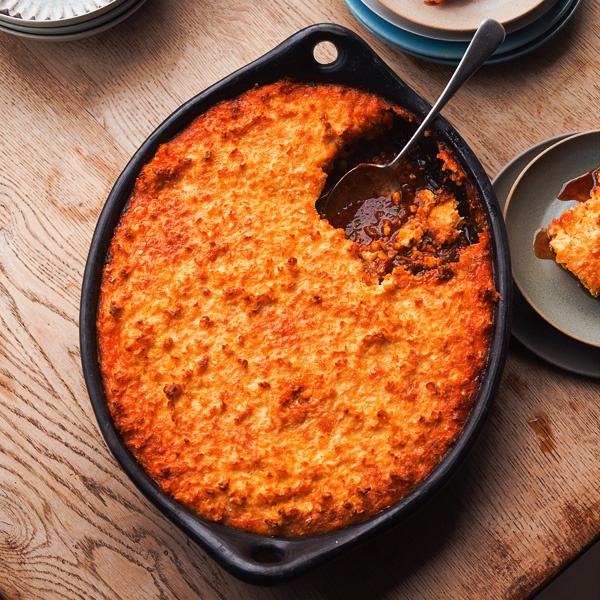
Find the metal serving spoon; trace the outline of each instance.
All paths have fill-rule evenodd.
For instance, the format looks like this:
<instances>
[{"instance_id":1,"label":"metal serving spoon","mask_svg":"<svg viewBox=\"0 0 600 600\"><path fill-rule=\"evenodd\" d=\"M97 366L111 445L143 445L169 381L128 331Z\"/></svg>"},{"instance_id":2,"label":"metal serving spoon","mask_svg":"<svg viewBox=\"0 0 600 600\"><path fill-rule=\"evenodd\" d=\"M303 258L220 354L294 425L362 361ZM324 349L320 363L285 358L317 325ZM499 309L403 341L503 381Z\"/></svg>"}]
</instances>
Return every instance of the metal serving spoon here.
<instances>
[{"instance_id":1,"label":"metal serving spoon","mask_svg":"<svg viewBox=\"0 0 600 600\"><path fill-rule=\"evenodd\" d=\"M468 80L502 43L505 37L504 27L496 21L489 19L482 22L471 41L453 75L439 98L416 131L401 151L391 162L382 165L361 163L343 175L325 199L321 211L322 215L330 221L345 208L356 202L367 200L374 197L389 195L398 189L399 185L396 175L396 171L403 160L456 91Z\"/></svg>"}]
</instances>

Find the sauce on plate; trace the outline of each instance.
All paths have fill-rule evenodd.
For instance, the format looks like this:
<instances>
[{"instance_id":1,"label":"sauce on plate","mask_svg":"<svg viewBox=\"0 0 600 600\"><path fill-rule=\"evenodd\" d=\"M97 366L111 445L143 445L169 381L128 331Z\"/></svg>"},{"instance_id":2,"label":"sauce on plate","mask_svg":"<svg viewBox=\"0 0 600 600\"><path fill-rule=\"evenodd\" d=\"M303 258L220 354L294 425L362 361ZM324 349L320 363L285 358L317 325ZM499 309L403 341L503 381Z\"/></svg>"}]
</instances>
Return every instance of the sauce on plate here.
<instances>
[{"instance_id":1,"label":"sauce on plate","mask_svg":"<svg viewBox=\"0 0 600 600\"><path fill-rule=\"evenodd\" d=\"M599 167L583 175L577 177L565 183L562 188L557 197L559 200L584 202L590 199L594 188L597 184L600 167Z\"/></svg>"}]
</instances>

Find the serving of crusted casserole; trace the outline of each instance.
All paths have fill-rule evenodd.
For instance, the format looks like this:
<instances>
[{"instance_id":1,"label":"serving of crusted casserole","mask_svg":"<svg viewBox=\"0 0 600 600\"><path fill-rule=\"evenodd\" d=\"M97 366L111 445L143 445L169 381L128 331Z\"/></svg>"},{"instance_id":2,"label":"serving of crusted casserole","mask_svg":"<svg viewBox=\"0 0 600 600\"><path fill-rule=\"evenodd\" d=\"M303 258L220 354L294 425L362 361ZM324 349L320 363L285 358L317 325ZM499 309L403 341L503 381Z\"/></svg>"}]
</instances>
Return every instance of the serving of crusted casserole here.
<instances>
[{"instance_id":1,"label":"serving of crusted casserole","mask_svg":"<svg viewBox=\"0 0 600 600\"><path fill-rule=\"evenodd\" d=\"M550 222L547 229L550 240L550 246L554 253L557 263L574 274L594 297L600 297L600 180L600 168L596 172L596 184L593 188L590 198L578 204L566 211L559 217Z\"/></svg>"},{"instance_id":2,"label":"serving of crusted casserole","mask_svg":"<svg viewBox=\"0 0 600 600\"><path fill-rule=\"evenodd\" d=\"M440 145L434 167L449 184L395 197L400 217L382 225L378 234L358 244L320 217L315 207L336 159L357 140L375 138L399 119L408 123L412 117L377 96L338 85L281 82L252 89L241 96L215 105L169 142L159 147L153 159L144 167L114 235L104 269L97 321L99 357L109 409L126 445L162 490L207 519L261 534L293 536L327 531L366 519L403 498L432 471L459 436L477 394L479 379L486 365L496 299L488 228L470 182L448 149ZM458 189L469 201L455 197Z\"/></svg>"}]
</instances>

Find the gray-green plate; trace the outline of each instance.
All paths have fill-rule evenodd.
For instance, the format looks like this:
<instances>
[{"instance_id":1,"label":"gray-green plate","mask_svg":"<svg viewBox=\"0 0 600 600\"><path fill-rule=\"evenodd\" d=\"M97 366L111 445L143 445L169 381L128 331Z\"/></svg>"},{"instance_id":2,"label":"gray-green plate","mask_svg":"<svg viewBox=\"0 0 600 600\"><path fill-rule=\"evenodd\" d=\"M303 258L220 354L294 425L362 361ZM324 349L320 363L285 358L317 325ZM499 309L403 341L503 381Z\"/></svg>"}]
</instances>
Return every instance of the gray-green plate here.
<instances>
[{"instance_id":1,"label":"gray-green plate","mask_svg":"<svg viewBox=\"0 0 600 600\"><path fill-rule=\"evenodd\" d=\"M532 308L516 287L514 294L512 329L513 336L529 350L549 363L576 374L592 377L600 377L600 349L578 341L562 333L553 327ZM526 166L540 154L558 142L578 132L571 132L544 140L526 150L512 159L496 176L493 181L493 187L501 207L503 208L514 183Z\"/></svg>"},{"instance_id":2,"label":"gray-green plate","mask_svg":"<svg viewBox=\"0 0 600 600\"><path fill-rule=\"evenodd\" d=\"M557 196L565 182L600 166L600 130L579 133L556 143L533 159L519 176L513 186L506 201L504 211L511 253L514 280L523 295L536 312L562 333L586 344L600 347L600 300L587 293L576 278L553 261L536 257L533 246L536 232L576 203L558 200Z\"/></svg>"}]
</instances>

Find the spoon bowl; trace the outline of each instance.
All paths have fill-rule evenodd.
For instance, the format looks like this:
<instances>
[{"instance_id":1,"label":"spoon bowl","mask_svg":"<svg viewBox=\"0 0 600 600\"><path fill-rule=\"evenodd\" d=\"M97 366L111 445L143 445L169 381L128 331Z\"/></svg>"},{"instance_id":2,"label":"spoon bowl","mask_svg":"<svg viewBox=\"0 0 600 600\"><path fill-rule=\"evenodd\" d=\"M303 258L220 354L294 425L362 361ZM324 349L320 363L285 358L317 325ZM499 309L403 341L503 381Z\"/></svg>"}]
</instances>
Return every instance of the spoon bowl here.
<instances>
[{"instance_id":1,"label":"spoon bowl","mask_svg":"<svg viewBox=\"0 0 600 600\"><path fill-rule=\"evenodd\" d=\"M481 23L448 84L419 127L400 152L393 160L385 164L377 164L361 163L343 175L324 200L320 213L331 222L336 222L336 216L345 211L349 206L356 205L373 198L392 195L399 187L397 172L405 158L413 148L446 104L462 86L496 50L505 39L505 28L497 21L489 19Z\"/></svg>"}]
</instances>

